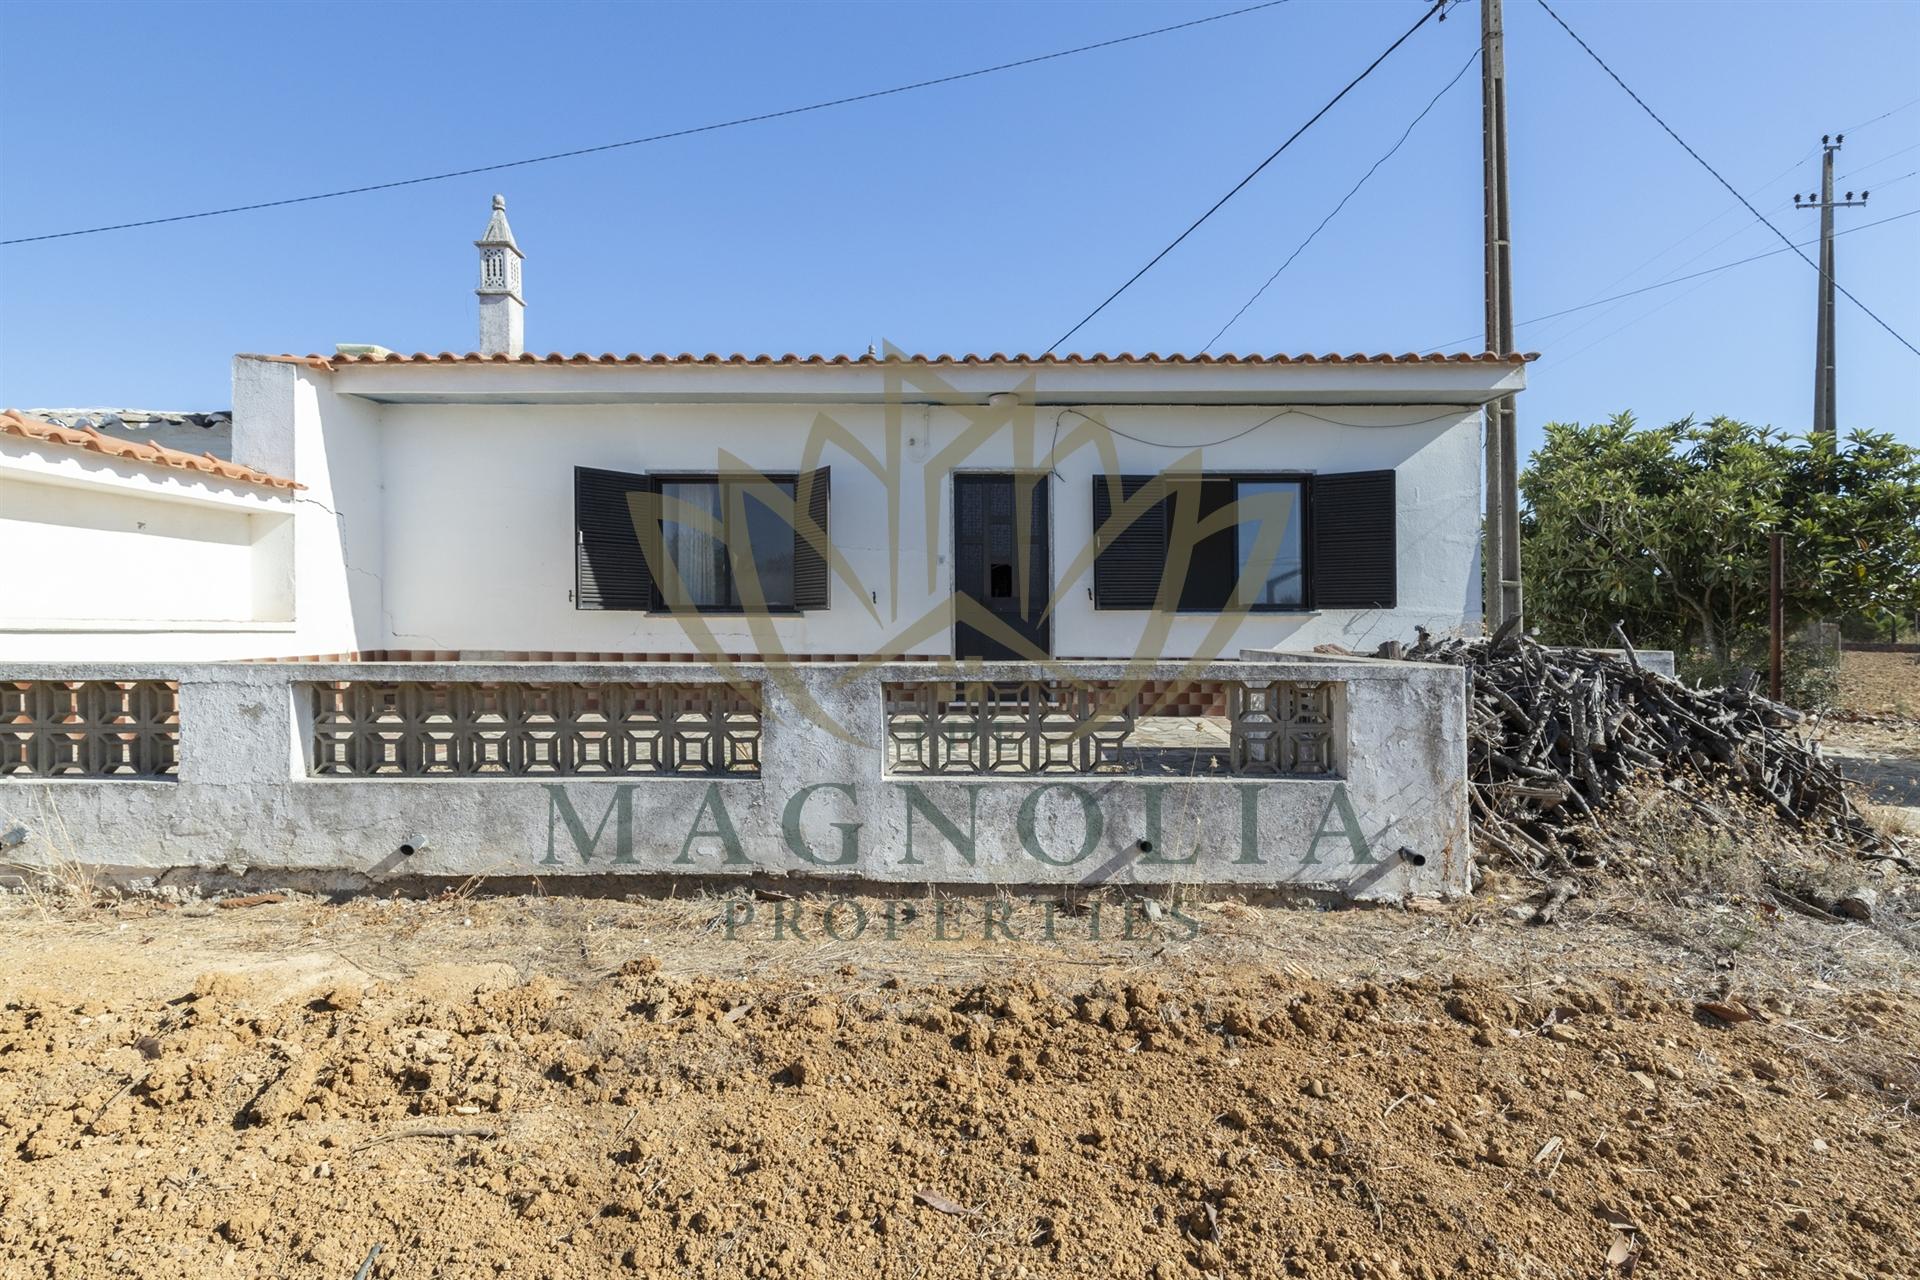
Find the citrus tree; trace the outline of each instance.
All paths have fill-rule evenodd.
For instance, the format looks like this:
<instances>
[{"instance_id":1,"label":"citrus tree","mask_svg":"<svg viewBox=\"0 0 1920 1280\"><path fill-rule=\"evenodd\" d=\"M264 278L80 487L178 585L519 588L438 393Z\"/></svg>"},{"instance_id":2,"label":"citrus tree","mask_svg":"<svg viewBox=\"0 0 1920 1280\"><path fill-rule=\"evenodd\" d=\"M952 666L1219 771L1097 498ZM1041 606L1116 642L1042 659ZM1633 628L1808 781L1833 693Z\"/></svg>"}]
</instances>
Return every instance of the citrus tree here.
<instances>
[{"instance_id":1,"label":"citrus tree","mask_svg":"<svg viewBox=\"0 0 1920 1280\"><path fill-rule=\"evenodd\" d=\"M1554 423L1520 479L1528 619L1550 643L1607 644L1617 620L1637 643L1685 649L1699 646L1721 664L1752 644L1767 626L1770 533L1784 533L1787 565L1785 604L1790 627L1819 617L1907 615L1920 608L1920 451L1883 433L1856 431L1840 442L1828 435L1797 437L1723 418L1644 428L1625 412L1602 424Z\"/></svg>"}]
</instances>

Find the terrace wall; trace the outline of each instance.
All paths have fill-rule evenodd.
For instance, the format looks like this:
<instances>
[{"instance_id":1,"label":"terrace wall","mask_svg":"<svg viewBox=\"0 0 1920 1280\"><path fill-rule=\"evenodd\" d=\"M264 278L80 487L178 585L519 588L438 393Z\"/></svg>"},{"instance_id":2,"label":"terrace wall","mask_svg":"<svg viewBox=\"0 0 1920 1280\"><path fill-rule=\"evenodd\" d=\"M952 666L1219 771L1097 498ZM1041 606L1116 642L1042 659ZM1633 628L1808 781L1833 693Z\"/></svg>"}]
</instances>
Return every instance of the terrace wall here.
<instances>
[{"instance_id":1,"label":"terrace wall","mask_svg":"<svg viewBox=\"0 0 1920 1280\"><path fill-rule=\"evenodd\" d=\"M6 857L29 865L61 858L143 872L234 867L322 874L365 886L387 877L494 875L794 876L918 884L1196 883L1309 888L1366 900L1465 892L1469 877L1464 683L1460 668L1401 662L1296 659L1184 664L805 664L769 666L538 664L7 664L0 679L14 711L0 706L0 768L0 829L24 838ZM937 682L1015 690L1050 681L1113 683L1136 680L1227 682L1255 735L1234 731L1243 759L1200 776L1159 776L1122 765L1041 773L906 773L889 754L902 687ZM463 756L456 739L504 743L509 730L436 719L451 684L548 699L554 687L618 689L644 702L652 686L708 690L700 705L758 708L750 767L585 774L600 748L578 750L552 766L555 734L546 728L507 750L500 776L475 775L494 746ZM106 723L126 699L67 689L59 706L89 706L102 722L65 738L177 734L176 772L46 777L48 757L22 757L18 745L46 727L49 690L74 682L178 682L177 729L155 710L142 725ZM1246 690L1319 689L1332 714L1303 732L1331 734L1332 747L1315 773L1294 773L1286 758L1259 754L1265 703ZM340 684L376 685L393 704L425 708L416 719L333 719ZM347 774L315 774L330 756L323 741L363 743ZM566 729L601 697L568 693ZM87 755L85 745L71 760L120 760L122 750ZM369 775L384 752L396 773Z\"/></svg>"}]
</instances>

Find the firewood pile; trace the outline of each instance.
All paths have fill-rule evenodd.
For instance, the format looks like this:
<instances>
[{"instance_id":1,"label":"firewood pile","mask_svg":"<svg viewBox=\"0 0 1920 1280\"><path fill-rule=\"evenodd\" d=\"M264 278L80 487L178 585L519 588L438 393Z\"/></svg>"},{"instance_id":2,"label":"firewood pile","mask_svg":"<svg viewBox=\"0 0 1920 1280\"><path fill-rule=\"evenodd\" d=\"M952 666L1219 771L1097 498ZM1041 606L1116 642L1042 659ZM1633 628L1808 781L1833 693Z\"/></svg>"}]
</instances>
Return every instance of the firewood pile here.
<instances>
[{"instance_id":1,"label":"firewood pile","mask_svg":"<svg viewBox=\"0 0 1920 1280\"><path fill-rule=\"evenodd\" d=\"M1479 640L1434 640L1422 631L1418 643L1395 654L1410 660L1459 664L1469 672L1469 776L1475 839L1524 868L1553 872L1569 865L1571 849L1584 843L1572 829L1592 830L1624 795L1660 783L1677 792L1711 826L1734 825L1724 802L1744 794L1800 835L1859 857L1880 858L1913 868L1896 845L1856 811L1837 765L1795 730L1805 716L1754 691L1753 685L1700 690L1643 668L1623 635L1621 653L1545 646L1509 631Z\"/></svg>"}]
</instances>

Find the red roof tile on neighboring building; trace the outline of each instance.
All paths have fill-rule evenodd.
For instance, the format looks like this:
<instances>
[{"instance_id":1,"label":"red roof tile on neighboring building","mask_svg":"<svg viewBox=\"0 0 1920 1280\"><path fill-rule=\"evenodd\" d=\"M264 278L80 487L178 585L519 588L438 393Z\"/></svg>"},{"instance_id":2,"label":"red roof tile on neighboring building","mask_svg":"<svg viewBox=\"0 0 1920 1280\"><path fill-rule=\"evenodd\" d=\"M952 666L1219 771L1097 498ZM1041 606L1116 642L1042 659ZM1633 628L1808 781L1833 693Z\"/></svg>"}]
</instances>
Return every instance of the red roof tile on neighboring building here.
<instances>
[{"instance_id":1,"label":"red roof tile on neighboring building","mask_svg":"<svg viewBox=\"0 0 1920 1280\"><path fill-rule=\"evenodd\" d=\"M209 453L197 455L147 442L136 443L108 437L91 428L70 429L25 416L16 410L0 410L0 433L38 442L69 446L136 463L199 472L234 482L284 490L300 490L306 487L290 479L270 475L236 463L220 459Z\"/></svg>"}]
</instances>

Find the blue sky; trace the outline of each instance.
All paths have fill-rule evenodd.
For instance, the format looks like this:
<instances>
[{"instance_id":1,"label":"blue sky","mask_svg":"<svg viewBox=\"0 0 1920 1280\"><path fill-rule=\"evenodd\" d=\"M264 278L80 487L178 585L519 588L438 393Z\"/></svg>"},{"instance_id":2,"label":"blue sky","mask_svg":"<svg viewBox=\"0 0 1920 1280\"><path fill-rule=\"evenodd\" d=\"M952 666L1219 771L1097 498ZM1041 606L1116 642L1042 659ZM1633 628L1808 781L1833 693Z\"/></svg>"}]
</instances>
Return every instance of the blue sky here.
<instances>
[{"instance_id":1,"label":"blue sky","mask_svg":"<svg viewBox=\"0 0 1920 1280\"><path fill-rule=\"evenodd\" d=\"M434 351L474 346L474 249L493 191L503 191L527 259L528 346L543 351L859 351L882 340L921 351L1041 350L1196 217L1419 15L1413 0L1294 3L1117 48L801 117L511 171L238 216L0 248L0 404L222 408L234 351L330 351L337 341ZM45 69L0 115L0 239L308 193L606 142L986 66L1236 7L1156 3L711 5L11 4L0 7L0 40L12 66ZM1920 13L1916 3L1563 3L1555 6L1678 131L1797 240L1818 229L1790 200L1816 183L1819 134L1850 129L1838 172L1872 204L1839 215L1842 229L1920 208ZM1517 314L1525 319L1779 246L1527 0L1507 0ZM1481 224L1477 71L1471 71L1214 349L1271 352L1479 348ZM1810 415L1815 272L1787 254L1519 331L1521 347L1543 352L1519 409L1525 443L1542 423L1633 410L1647 421L1720 412L1800 431ZM1199 350L1465 63L1478 39L1470 3L1423 30L1202 229L1075 338L1076 350ZM1920 360L1843 300L1838 314L1841 425L1886 428L1920 444ZM1842 237L1838 278L1911 340L1920 343L1920 216Z\"/></svg>"}]
</instances>

